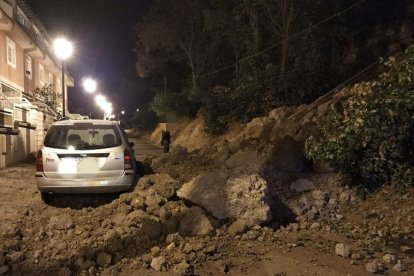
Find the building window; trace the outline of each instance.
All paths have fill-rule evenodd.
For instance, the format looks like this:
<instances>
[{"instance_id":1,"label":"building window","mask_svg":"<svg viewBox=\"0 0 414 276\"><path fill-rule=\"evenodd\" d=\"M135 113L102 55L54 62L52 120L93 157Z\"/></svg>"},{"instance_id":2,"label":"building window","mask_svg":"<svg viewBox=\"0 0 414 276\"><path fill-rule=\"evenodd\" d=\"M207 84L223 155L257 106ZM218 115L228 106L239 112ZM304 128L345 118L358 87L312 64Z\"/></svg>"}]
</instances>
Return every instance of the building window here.
<instances>
[{"instance_id":1,"label":"building window","mask_svg":"<svg viewBox=\"0 0 414 276\"><path fill-rule=\"evenodd\" d=\"M30 56L26 56L25 59L25 74L28 78L32 79L32 58Z\"/></svg>"},{"instance_id":2,"label":"building window","mask_svg":"<svg viewBox=\"0 0 414 276\"><path fill-rule=\"evenodd\" d=\"M7 63L14 68L16 68L16 46L15 42L8 37L7 38Z\"/></svg>"},{"instance_id":3,"label":"building window","mask_svg":"<svg viewBox=\"0 0 414 276\"><path fill-rule=\"evenodd\" d=\"M53 74L49 73L48 77L49 75L49 82L47 82L53 86L54 82L54 79Z\"/></svg>"},{"instance_id":4,"label":"building window","mask_svg":"<svg viewBox=\"0 0 414 276\"><path fill-rule=\"evenodd\" d=\"M40 84L44 84L45 82L45 75L44 66L41 64L39 64L39 80Z\"/></svg>"}]
</instances>

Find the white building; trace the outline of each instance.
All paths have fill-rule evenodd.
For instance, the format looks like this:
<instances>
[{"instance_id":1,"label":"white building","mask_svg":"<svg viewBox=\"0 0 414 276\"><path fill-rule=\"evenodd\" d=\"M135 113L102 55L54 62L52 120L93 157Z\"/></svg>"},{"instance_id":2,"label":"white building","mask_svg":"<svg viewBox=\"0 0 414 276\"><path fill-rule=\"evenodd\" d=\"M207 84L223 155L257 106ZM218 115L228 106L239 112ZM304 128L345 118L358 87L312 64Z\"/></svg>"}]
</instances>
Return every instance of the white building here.
<instances>
[{"instance_id":1,"label":"white building","mask_svg":"<svg viewBox=\"0 0 414 276\"><path fill-rule=\"evenodd\" d=\"M35 93L36 88L40 88L50 84L58 105L57 111L61 113L62 107L62 73L59 60L54 56L51 46L51 40L42 24L22 0L0 0L0 168L23 161L29 154L38 150L44 137L45 132L58 114L43 102L41 97ZM71 76L65 71L65 82L66 86L73 86L74 82ZM65 87L65 97L67 92Z\"/></svg>"}]
</instances>

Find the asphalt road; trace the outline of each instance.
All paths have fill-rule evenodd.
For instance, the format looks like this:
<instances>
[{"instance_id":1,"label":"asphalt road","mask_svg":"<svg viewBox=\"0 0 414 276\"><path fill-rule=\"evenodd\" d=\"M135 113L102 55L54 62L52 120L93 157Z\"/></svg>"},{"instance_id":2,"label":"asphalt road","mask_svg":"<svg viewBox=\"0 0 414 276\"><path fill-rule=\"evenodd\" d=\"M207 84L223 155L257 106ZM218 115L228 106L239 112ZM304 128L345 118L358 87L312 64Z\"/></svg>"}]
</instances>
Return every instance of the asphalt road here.
<instances>
[{"instance_id":1,"label":"asphalt road","mask_svg":"<svg viewBox=\"0 0 414 276\"><path fill-rule=\"evenodd\" d=\"M138 161L143 161L147 155L148 156L152 157L155 156L159 156L163 154L163 150L161 146L160 145L156 145L146 139L142 138L129 138L129 142L134 142L135 146L134 145L135 156Z\"/></svg>"}]
</instances>

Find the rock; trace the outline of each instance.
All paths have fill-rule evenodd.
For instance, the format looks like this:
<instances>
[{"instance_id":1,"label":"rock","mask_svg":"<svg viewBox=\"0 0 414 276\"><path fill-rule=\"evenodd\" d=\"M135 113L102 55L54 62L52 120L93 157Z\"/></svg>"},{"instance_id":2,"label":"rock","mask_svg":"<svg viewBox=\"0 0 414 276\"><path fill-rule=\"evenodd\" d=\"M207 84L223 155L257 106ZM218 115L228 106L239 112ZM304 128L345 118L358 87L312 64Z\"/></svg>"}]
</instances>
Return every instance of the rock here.
<instances>
[{"instance_id":1,"label":"rock","mask_svg":"<svg viewBox=\"0 0 414 276\"><path fill-rule=\"evenodd\" d=\"M180 235L184 236L195 237L195 236L204 237L210 234L214 229L204 212L201 208L197 206L192 206L189 211L185 214L180 223L179 230Z\"/></svg>"},{"instance_id":2,"label":"rock","mask_svg":"<svg viewBox=\"0 0 414 276\"><path fill-rule=\"evenodd\" d=\"M330 200L329 198L328 205L329 205L333 207L336 207L337 204L337 200L333 198L331 198Z\"/></svg>"},{"instance_id":3,"label":"rock","mask_svg":"<svg viewBox=\"0 0 414 276\"><path fill-rule=\"evenodd\" d=\"M324 200L317 199L319 200L315 200L314 203L315 207L319 209L323 209L321 208L325 207L326 203L326 201Z\"/></svg>"},{"instance_id":4,"label":"rock","mask_svg":"<svg viewBox=\"0 0 414 276\"><path fill-rule=\"evenodd\" d=\"M385 254L383 257L383 259L386 263L391 264L389 263L394 263L396 259L395 255L389 254Z\"/></svg>"},{"instance_id":5,"label":"rock","mask_svg":"<svg viewBox=\"0 0 414 276\"><path fill-rule=\"evenodd\" d=\"M304 143L295 141L292 137L288 135L283 138L275 145L273 153L268 153L271 162L273 167L278 170L290 173L300 173L307 172L311 168L309 160L307 160L304 154Z\"/></svg>"},{"instance_id":6,"label":"rock","mask_svg":"<svg viewBox=\"0 0 414 276\"><path fill-rule=\"evenodd\" d=\"M300 216L304 213L304 209L300 207L296 207L298 206L294 207L292 210L293 212L296 216Z\"/></svg>"},{"instance_id":7,"label":"rock","mask_svg":"<svg viewBox=\"0 0 414 276\"><path fill-rule=\"evenodd\" d=\"M173 242L172 242L166 246L166 250L168 251L172 251L176 248L176 244Z\"/></svg>"},{"instance_id":8,"label":"rock","mask_svg":"<svg viewBox=\"0 0 414 276\"><path fill-rule=\"evenodd\" d=\"M247 229L248 228L247 223L245 220L241 219L238 219L232 223L227 230L228 234L232 236L233 236L244 233Z\"/></svg>"},{"instance_id":9,"label":"rock","mask_svg":"<svg viewBox=\"0 0 414 276\"><path fill-rule=\"evenodd\" d=\"M159 246L155 246L153 247L152 247L150 251L151 251L152 255L157 255L160 251L161 250Z\"/></svg>"},{"instance_id":10,"label":"rock","mask_svg":"<svg viewBox=\"0 0 414 276\"><path fill-rule=\"evenodd\" d=\"M315 184L311 181L307 179L302 178L290 184L292 185L289 187L294 191L300 193L313 189L314 185Z\"/></svg>"},{"instance_id":11,"label":"rock","mask_svg":"<svg viewBox=\"0 0 414 276\"><path fill-rule=\"evenodd\" d=\"M147 207L152 207L156 206L157 207L163 202L164 202L163 198L158 194L154 194L152 195L150 194L145 197L145 205L149 206Z\"/></svg>"},{"instance_id":12,"label":"rock","mask_svg":"<svg viewBox=\"0 0 414 276\"><path fill-rule=\"evenodd\" d=\"M194 267L186 262L187 261L183 261L178 264L174 266L173 270L174 274L181 276L190 276L194 275Z\"/></svg>"},{"instance_id":13,"label":"rock","mask_svg":"<svg viewBox=\"0 0 414 276\"><path fill-rule=\"evenodd\" d=\"M143 199L138 197L139 198L134 198L131 202L131 206L135 208L136 209L143 209L145 205Z\"/></svg>"},{"instance_id":14,"label":"rock","mask_svg":"<svg viewBox=\"0 0 414 276\"><path fill-rule=\"evenodd\" d=\"M112 258L112 256L111 255L104 252L99 252L96 258L96 260L97 264L101 267L105 267L111 264Z\"/></svg>"},{"instance_id":15,"label":"rock","mask_svg":"<svg viewBox=\"0 0 414 276\"><path fill-rule=\"evenodd\" d=\"M74 224L72 218L66 215L61 215L63 216L52 216L49 220L49 227L53 230L57 229L58 230L65 230L69 229L74 228Z\"/></svg>"},{"instance_id":16,"label":"rock","mask_svg":"<svg viewBox=\"0 0 414 276\"><path fill-rule=\"evenodd\" d=\"M166 269L166 261L165 257L161 256L162 257L157 257L153 258L150 265L154 270L158 272L167 270Z\"/></svg>"},{"instance_id":17,"label":"rock","mask_svg":"<svg viewBox=\"0 0 414 276\"><path fill-rule=\"evenodd\" d=\"M162 220L163 228L163 234L167 235L173 233L177 232L179 226L179 222L177 218L173 216L166 220Z\"/></svg>"},{"instance_id":18,"label":"rock","mask_svg":"<svg viewBox=\"0 0 414 276\"><path fill-rule=\"evenodd\" d=\"M311 210L307 211L305 215L308 220L311 221L315 220L318 216L319 212L313 207Z\"/></svg>"},{"instance_id":19,"label":"rock","mask_svg":"<svg viewBox=\"0 0 414 276\"><path fill-rule=\"evenodd\" d=\"M351 255L351 259L356 260L362 260L363 259L361 255L357 253L354 253Z\"/></svg>"},{"instance_id":20,"label":"rock","mask_svg":"<svg viewBox=\"0 0 414 276\"><path fill-rule=\"evenodd\" d=\"M370 262L365 265L365 269L369 272L373 274L378 273L379 273L383 272L385 268L384 265L376 260Z\"/></svg>"},{"instance_id":21,"label":"rock","mask_svg":"<svg viewBox=\"0 0 414 276\"><path fill-rule=\"evenodd\" d=\"M72 274L72 273L69 267L64 267L60 269L57 275L60 276L71 276Z\"/></svg>"},{"instance_id":22,"label":"rock","mask_svg":"<svg viewBox=\"0 0 414 276\"><path fill-rule=\"evenodd\" d=\"M402 264L401 260L398 260L396 265L393 268L393 270L400 272L406 271L406 269L405 265Z\"/></svg>"},{"instance_id":23,"label":"rock","mask_svg":"<svg viewBox=\"0 0 414 276\"><path fill-rule=\"evenodd\" d=\"M10 260L12 264L18 263L24 260L25 258L24 253L19 251L20 252L14 252L10 254Z\"/></svg>"},{"instance_id":24,"label":"rock","mask_svg":"<svg viewBox=\"0 0 414 276\"><path fill-rule=\"evenodd\" d=\"M309 200L306 196L302 196L299 200L299 202L304 211L306 211L310 209L311 208L311 204Z\"/></svg>"},{"instance_id":25,"label":"rock","mask_svg":"<svg viewBox=\"0 0 414 276\"><path fill-rule=\"evenodd\" d=\"M321 227L320 223L316 222L315 222L311 224L310 229L319 230Z\"/></svg>"},{"instance_id":26,"label":"rock","mask_svg":"<svg viewBox=\"0 0 414 276\"><path fill-rule=\"evenodd\" d=\"M183 243L184 241L183 237L178 233L174 233L172 234L168 234L166 237L166 241L164 241L168 244L173 243L174 241L174 243L179 245Z\"/></svg>"},{"instance_id":27,"label":"rock","mask_svg":"<svg viewBox=\"0 0 414 276\"><path fill-rule=\"evenodd\" d=\"M136 210L126 215L124 223L126 223L129 227L133 226L136 226L140 224L145 214L142 210Z\"/></svg>"},{"instance_id":28,"label":"rock","mask_svg":"<svg viewBox=\"0 0 414 276\"><path fill-rule=\"evenodd\" d=\"M255 118L250 122L246 125L246 127L245 131L247 135L247 139L251 138L260 140L269 137L273 127L274 121L275 120L269 120L268 118L264 117L257 117L259 118Z\"/></svg>"},{"instance_id":29,"label":"rock","mask_svg":"<svg viewBox=\"0 0 414 276\"><path fill-rule=\"evenodd\" d=\"M272 219L272 215L270 206L271 204L271 198L267 183L260 175L255 174L249 176L238 178L230 178L227 182L227 193L228 207L232 218L237 218L245 220L248 226L251 227L268 222Z\"/></svg>"},{"instance_id":30,"label":"rock","mask_svg":"<svg viewBox=\"0 0 414 276\"><path fill-rule=\"evenodd\" d=\"M342 192L339 197L339 201L342 202L346 202L350 201L351 197L351 195L347 192Z\"/></svg>"},{"instance_id":31,"label":"rock","mask_svg":"<svg viewBox=\"0 0 414 276\"><path fill-rule=\"evenodd\" d=\"M221 219L229 218L230 214L228 208L227 196L226 189L226 183L227 179L221 175L219 171L214 172L200 175L189 182L185 183L177 193L180 198L188 200L202 207L210 213L215 217Z\"/></svg>"},{"instance_id":32,"label":"rock","mask_svg":"<svg viewBox=\"0 0 414 276\"><path fill-rule=\"evenodd\" d=\"M337 255L341 256L345 258L349 258L350 256L350 247L341 243L337 244L336 243L335 251L336 255Z\"/></svg>"},{"instance_id":33,"label":"rock","mask_svg":"<svg viewBox=\"0 0 414 276\"><path fill-rule=\"evenodd\" d=\"M315 200L326 200L327 196L328 195L324 192L320 190L315 190L313 191L312 192L312 198Z\"/></svg>"},{"instance_id":34,"label":"rock","mask_svg":"<svg viewBox=\"0 0 414 276\"><path fill-rule=\"evenodd\" d=\"M244 175L249 174L259 173L263 166L264 162L263 158L258 155L257 151L243 151L239 150L237 153L233 154L230 158L226 160L226 165L228 169Z\"/></svg>"},{"instance_id":35,"label":"rock","mask_svg":"<svg viewBox=\"0 0 414 276\"><path fill-rule=\"evenodd\" d=\"M292 113L293 109L291 107L287 107L286 106L282 107L279 107L269 112L269 116L267 117L274 119L277 123L284 119Z\"/></svg>"},{"instance_id":36,"label":"rock","mask_svg":"<svg viewBox=\"0 0 414 276\"><path fill-rule=\"evenodd\" d=\"M2 251L0 251L0 266L1 266L5 263L5 259L4 252Z\"/></svg>"},{"instance_id":37,"label":"rock","mask_svg":"<svg viewBox=\"0 0 414 276\"><path fill-rule=\"evenodd\" d=\"M4 265L0 266L0 275L2 275L8 272L8 270L9 270L7 265Z\"/></svg>"},{"instance_id":38,"label":"rock","mask_svg":"<svg viewBox=\"0 0 414 276\"><path fill-rule=\"evenodd\" d=\"M79 256L84 258L87 259L92 259L96 251L95 249L89 246L81 246L83 247L79 248L78 253Z\"/></svg>"},{"instance_id":39,"label":"rock","mask_svg":"<svg viewBox=\"0 0 414 276\"><path fill-rule=\"evenodd\" d=\"M111 219L111 224L116 225L123 225L123 224L125 221L126 214L121 212L117 212L119 213L115 213Z\"/></svg>"},{"instance_id":40,"label":"rock","mask_svg":"<svg viewBox=\"0 0 414 276\"><path fill-rule=\"evenodd\" d=\"M153 219L148 218L144 218L142 222L142 230L145 236L146 235L149 239L154 240L158 240L162 233L162 224L159 222Z\"/></svg>"}]
</instances>

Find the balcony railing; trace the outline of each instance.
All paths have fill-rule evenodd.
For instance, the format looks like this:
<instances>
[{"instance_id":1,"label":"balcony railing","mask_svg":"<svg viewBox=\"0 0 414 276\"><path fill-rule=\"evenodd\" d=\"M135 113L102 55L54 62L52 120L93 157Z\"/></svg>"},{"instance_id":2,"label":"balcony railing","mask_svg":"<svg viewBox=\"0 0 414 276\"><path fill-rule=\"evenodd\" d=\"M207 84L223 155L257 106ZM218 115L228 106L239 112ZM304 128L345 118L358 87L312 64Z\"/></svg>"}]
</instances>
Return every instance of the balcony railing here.
<instances>
[{"instance_id":1,"label":"balcony railing","mask_svg":"<svg viewBox=\"0 0 414 276\"><path fill-rule=\"evenodd\" d=\"M0 93L0 109L4 109L2 110L6 109L4 108L12 110L13 108L13 104L1 91Z\"/></svg>"}]
</instances>

